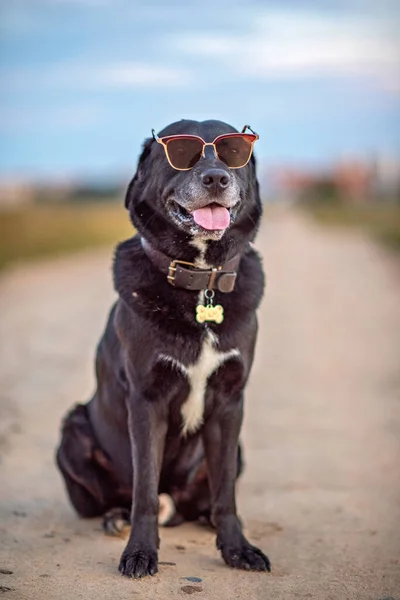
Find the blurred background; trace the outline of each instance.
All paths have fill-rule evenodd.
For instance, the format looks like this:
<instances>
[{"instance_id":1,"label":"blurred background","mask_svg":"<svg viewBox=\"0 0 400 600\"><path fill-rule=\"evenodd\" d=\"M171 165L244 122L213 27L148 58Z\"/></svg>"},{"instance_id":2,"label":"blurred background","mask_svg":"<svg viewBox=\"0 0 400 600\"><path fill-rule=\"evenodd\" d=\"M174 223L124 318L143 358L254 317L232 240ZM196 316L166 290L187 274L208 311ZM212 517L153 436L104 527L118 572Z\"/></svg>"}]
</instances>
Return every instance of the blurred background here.
<instances>
[{"instance_id":1,"label":"blurred background","mask_svg":"<svg viewBox=\"0 0 400 600\"><path fill-rule=\"evenodd\" d=\"M394 245L400 245L399 201L400 193L400 44L399 40L400 6L397 0L332 0L226 1L202 3L112 0L17 0L0 2L0 264L91 244L108 243L129 233L121 202L126 185L133 173L142 142L150 133L179 118L222 119L239 128L248 123L261 135L256 147L264 202L299 202L312 205L313 212L326 221L357 222L376 229Z\"/></svg>"}]
</instances>

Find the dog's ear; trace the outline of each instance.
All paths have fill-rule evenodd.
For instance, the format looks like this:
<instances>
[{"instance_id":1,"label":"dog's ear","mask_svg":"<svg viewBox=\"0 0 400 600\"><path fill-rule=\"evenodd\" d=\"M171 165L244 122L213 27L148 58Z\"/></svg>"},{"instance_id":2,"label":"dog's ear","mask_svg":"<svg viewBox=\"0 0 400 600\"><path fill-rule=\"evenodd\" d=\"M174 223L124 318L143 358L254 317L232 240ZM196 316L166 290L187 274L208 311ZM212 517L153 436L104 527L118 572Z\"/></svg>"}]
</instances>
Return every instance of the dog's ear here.
<instances>
[{"instance_id":1,"label":"dog's ear","mask_svg":"<svg viewBox=\"0 0 400 600\"><path fill-rule=\"evenodd\" d=\"M251 179L250 184L252 189L255 196L256 203L260 205L261 205L261 201L260 190L259 182L257 176L257 162L253 152L250 160L251 170Z\"/></svg>"},{"instance_id":2,"label":"dog's ear","mask_svg":"<svg viewBox=\"0 0 400 600\"><path fill-rule=\"evenodd\" d=\"M137 170L133 178L129 183L125 197L125 207L128 208L133 196L133 189L136 183L137 183L141 180L144 169L144 165L146 160L150 153L152 145L154 141L153 138L149 138L144 141L142 152L139 158L138 163Z\"/></svg>"}]
</instances>

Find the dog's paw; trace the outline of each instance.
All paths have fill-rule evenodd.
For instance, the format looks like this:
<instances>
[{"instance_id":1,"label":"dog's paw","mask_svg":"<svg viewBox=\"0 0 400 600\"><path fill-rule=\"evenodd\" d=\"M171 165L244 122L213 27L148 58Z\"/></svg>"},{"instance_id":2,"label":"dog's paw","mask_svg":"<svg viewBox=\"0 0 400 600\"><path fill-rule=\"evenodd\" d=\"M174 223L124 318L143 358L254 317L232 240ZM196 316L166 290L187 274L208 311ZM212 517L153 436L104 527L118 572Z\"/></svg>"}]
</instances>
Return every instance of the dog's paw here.
<instances>
[{"instance_id":1,"label":"dog's paw","mask_svg":"<svg viewBox=\"0 0 400 600\"><path fill-rule=\"evenodd\" d=\"M224 543L217 542L217 546L221 551L223 558L228 565L234 568L255 571L271 571L271 565L269 559L261 550L256 547L251 545L246 539L243 539L240 544L236 545L222 544Z\"/></svg>"},{"instance_id":2,"label":"dog's paw","mask_svg":"<svg viewBox=\"0 0 400 600\"><path fill-rule=\"evenodd\" d=\"M141 578L148 575L155 575L158 571L158 560L157 551L149 548L134 548L132 549L126 548L122 555L119 566L119 571L125 576L135 578Z\"/></svg>"},{"instance_id":3,"label":"dog's paw","mask_svg":"<svg viewBox=\"0 0 400 600\"><path fill-rule=\"evenodd\" d=\"M130 526L130 510L123 508L114 508L105 513L103 520L103 530L106 535L113 536L119 536L123 535Z\"/></svg>"}]
</instances>

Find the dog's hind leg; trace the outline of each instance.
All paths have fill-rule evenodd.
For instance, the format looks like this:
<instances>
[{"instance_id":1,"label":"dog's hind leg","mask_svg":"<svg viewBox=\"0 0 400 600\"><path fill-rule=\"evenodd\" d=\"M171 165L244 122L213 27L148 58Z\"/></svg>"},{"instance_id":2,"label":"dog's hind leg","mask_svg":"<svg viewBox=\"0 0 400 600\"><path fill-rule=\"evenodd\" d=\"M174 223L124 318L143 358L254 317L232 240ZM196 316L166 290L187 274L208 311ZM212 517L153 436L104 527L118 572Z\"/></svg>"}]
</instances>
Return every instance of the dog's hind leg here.
<instances>
[{"instance_id":1,"label":"dog's hind leg","mask_svg":"<svg viewBox=\"0 0 400 600\"><path fill-rule=\"evenodd\" d=\"M65 484L72 504L81 517L94 517L103 515L109 509L116 506L130 507L130 499L121 500L121 496L117 492L118 486L113 478L113 468L110 461L99 447L94 436L85 405L77 405L69 412L64 420L62 428L62 439L56 455L57 464L64 478Z\"/></svg>"},{"instance_id":2,"label":"dog's hind leg","mask_svg":"<svg viewBox=\"0 0 400 600\"><path fill-rule=\"evenodd\" d=\"M103 518L103 530L106 535L113 536L120 536L127 532L131 525L130 518L130 510L126 508L115 507L111 509L106 512Z\"/></svg>"},{"instance_id":3,"label":"dog's hind leg","mask_svg":"<svg viewBox=\"0 0 400 600\"><path fill-rule=\"evenodd\" d=\"M131 525L130 513L129 509L117 507L106 512L103 519L103 529L106 535L115 536L124 536L127 532ZM168 527L181 524L185 519L177 512L174 500L169 494L162 493L158 495L159 504L158 521L158 525Z\"/></svg>"}]
</instances>

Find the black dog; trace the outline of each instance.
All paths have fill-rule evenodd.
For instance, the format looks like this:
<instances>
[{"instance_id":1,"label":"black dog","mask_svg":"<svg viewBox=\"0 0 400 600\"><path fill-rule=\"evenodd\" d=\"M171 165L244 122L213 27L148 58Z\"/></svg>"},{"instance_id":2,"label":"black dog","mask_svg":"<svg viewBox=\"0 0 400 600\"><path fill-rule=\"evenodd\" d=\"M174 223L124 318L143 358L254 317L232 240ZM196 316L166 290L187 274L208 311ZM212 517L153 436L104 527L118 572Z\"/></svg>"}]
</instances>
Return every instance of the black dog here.
<instances>
[{"instance_id":1,"label":"black dog","mask_svg":"<svg viewBox=\"0 0 400 600\"><path fill-rule=\"evenodd\" d=\"M268 558L244 537L235 502L235 483L242 466L239 438L243 413L243 392L251 368L257 331L256 310L262 297L264 281L260 260L250 243L255 236L261 214L261 208L254 156L241 168L230 168L239 152L228 138L230 157L225 153L223 140L211 146L217 136L234 133L235 129L219 121L200 122L183 120L166 127L159 136L191 135L200 137L208 143L187 166L185 162L187 146L176 144L167 156L157 137L145 142L136 173L127 190L126 205L138 234L117 247L114 269L114 281L119 298L111 311L106 329L98 347L96 364L97 390L88 404L76 406L65 418L57 460L75 509L83 517L101 516L113 509L105 521L105 528L113 527L117 515L124 517L130 509L131 534L118 568L125 576L140 577L157 573L159 498L168 499L167 514L161 521L170 524L207 517L216 528L217 544L226 563L232 567L262 571L271 569Z\"/></svg>"}]
</instances>

